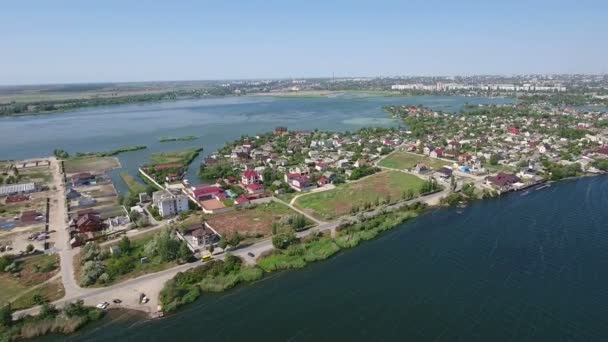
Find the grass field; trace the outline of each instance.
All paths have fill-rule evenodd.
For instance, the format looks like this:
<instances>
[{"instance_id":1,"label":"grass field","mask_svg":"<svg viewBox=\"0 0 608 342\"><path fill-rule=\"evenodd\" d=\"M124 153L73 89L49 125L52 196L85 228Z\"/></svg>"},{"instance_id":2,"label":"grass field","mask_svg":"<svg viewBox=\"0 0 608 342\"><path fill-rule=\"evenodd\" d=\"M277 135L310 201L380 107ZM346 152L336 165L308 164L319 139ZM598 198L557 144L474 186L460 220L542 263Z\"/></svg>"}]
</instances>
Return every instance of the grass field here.
<instances>
[{"instance_id":1,"label":"grass field","mask_svg":"<svg viewBox=\"0 0 608 342\"><path fill-rule=\"evenodd\" d=\"M450 163L446 161L439 159L435 158L431 158L427 156L419 155L406 152L396 151L391 154L379 162L379 166L383 167L406 170L405 169L413 169L417 163L421 162L434 169L438 169L445 165L449 165Z\"/></svg>"},{"instance_id":2,"label":"grass field","mask_svg":"<svg viewBox=\"0 0 608 342\"><path fill-rule=\"evenodd\" d=\"M191 148L182 150L175 151L163 152L151 153L150 159L152 164L162 164L179 163L185 166L193 159L194 159L201 149L199 148Z\"/></svg>"},{"instance_id":3,"label":"grass field","mask_svg":"<svg viewBox=\"0 0 608 342\"><path fill-rule=\"evenodd\" d=\"M389 198L393 200L402 198L404 193L410 191L417 195L424 181L420 178L416 176L397 171L385 171L373 175L356 182L346 184L331 190L303 195L296 200L295 205L318 218L327 220L336 218L350 213L353 207L361 207L366 203L373 203L377 200L384 201Z\"/></svg>"},{"instance_id":4,"label":"grass field","mask_svg":"<svg viewBox=\"0 0 608 342\"><path fill-rule=\"evenodd\" d=\"M37 305L35 302L35 296L39 296L45 300L45 301L52 302L62 298L65 294L65 290L62 284L61 279L56 279L43 285L38 288L30 290L21 296L11 303L11 308L14 310L21 310L33 307Z\"/></svg>"},{"instance_id":5,"label":"grass field","mask_svg":"<svg viewBox=\"0 0 608 342\"><path fill-rule=\"evenodd\" d=\"M117 158L113 157L81 157L69 159L64 161L65 172L68 174L75 173L87 172L98 173L107 171L121 166Z\"/></svg>"},{"instance_id":6,"label":"grass field","mask_svg":"<svg viewBox=\"0 0 608 342\"><path fill-rule=\"evenodd\" d=\"M271 202L267 204L258 204L255 208L238 210L211 216L206 220L217 232L223 236L230 236L237 232L243 235L253 235L260 234L264 236L270 235L272 223L277 222L283 217L290 215L294 215L297 213L281 203Z\"/></svg>"},{"instance_id":7,"label":"grass field","mask_svg":"<svg viewBox=\"0 0 608 342\"><path fill-rule=\"evenodd\" d=\"M53 255L38 255L17 261L20 271L13 273L0 272L0 303L4 303L24 292L28 289L42 283L50 278L57 273L58 257Z\"/></svg>"},{"instance_id":8,"label":"grass field","mask_svg":"<svg viewBox=\"0 0 608 342\"><path fill-rule=\"evenodd\" d=\"M49 183L52 179L52 175L50 169L47 167L37 167L24 169L19 170L20 182L30 181L38 183Z\"/></svg>"},{"instance_id":9,"label":"grass field","mask_svg":"<svg viewBox=\"0 0 608 342\"><path fill-rule=\"evenodd\" d=\"M138 194L146 191L146 185L142 183L137 181L130 173L126 172L121 172L120 175L123 181L124 181L128 188L131 193Z\"/></svg>"}]
</instances>

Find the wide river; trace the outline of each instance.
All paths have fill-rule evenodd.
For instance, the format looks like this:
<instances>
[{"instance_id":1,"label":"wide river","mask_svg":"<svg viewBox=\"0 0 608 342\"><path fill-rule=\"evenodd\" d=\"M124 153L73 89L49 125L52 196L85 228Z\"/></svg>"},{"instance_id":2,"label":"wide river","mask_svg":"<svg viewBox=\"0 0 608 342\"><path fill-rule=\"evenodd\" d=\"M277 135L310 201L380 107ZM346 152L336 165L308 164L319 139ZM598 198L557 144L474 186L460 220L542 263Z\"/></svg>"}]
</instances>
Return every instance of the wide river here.
<instances>
[{"instance_id":1,"label":"wide river","mask_svg":"<svg viewBox=\"0 0 608 342\"><path fill-rule=\"evenodd\" d=\"M331 259L313 264L301 270L281 272L258 282L220 294L203 295L198 301L175 314L160 320L145 321L128 313L98 322L68 339L74 341L415 341L606 341L608 336L608 259L608 178L603 176L562 182L527 194L513 193L497 199L475 202L460 214L454 209L435 209L353 249L343 251ZM66 338L53 336L43 340L62 340Z\"/></svg>"},{"instance_id":2,"label":"wide river","mask_svg":"<svg viewBox=\"0 0 608 342\"><path fill-rule=\"evenodd\" d=\"M420 104L439 110L457 112L467 103L508 103L511 99L437 96L378 97L346 93L338 96L311 98L238 97L216 98L89 108L62 113L35 116L7 117L0 118L0 159L18 159L49 156L56 147L71 152L104 151L132 145L146 145L149 149L119 154L124 169L136 174L137 167L147 161L150 152L171 150L195 146L203 146L205 150L191 165L188 177L194 179L202 158L222 146L227 142L244 134L257 134L270 131L276 126L286 126L290 129L316 129L338 131L354 130L368 126L395 126L396 122L390 119L381 107L396 104ZM201 137L195 141L159 143L159 138L193 135ZM118 175L120 169L111 173L119 191L125 189Z\"/></svg>"}]
</instances>

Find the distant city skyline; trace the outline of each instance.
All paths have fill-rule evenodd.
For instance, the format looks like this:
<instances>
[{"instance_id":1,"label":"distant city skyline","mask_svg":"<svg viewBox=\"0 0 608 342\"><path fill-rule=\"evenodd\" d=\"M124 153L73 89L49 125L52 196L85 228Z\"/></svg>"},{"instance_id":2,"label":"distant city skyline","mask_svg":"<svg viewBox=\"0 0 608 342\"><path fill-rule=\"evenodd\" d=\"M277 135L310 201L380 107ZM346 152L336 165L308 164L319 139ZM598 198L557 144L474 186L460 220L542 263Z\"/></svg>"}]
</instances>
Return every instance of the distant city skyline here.
<instances>
[{"instance_id":1,"label":"distant city skyline","mask_svg":"<svg viewBox=\"0 0 608 342\"><path fill-rule=\"evenodd\" d=\"M11 2L4 4L0 16L0 30L4 32L0 60L0 85L200 80L273 79L338 77L497 75L548 74L604 74L608 72L608 45L604 44L608 26L604 17L608 10L608 3L601 1L515 1L496 3L473 1L411 1L406 4L401 1L262 1L200 2L191 1L138 3L110 0L105 2L47 1Z\"/></svg>"}]
</instances>

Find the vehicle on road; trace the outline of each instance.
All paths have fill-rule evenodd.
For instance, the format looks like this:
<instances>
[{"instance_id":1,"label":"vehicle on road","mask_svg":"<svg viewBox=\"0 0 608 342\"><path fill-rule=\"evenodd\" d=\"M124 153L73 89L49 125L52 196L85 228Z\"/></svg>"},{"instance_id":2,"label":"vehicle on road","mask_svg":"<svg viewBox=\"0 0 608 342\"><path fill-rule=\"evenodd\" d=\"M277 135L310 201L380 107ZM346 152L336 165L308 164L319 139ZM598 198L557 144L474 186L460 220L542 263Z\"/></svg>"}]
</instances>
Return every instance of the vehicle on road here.
<instances>
[{"instance_id":1,"label":"vehicle on road","mask_svg":"<svg viewBox=\"0 0 608 342\"><path fill-rule=\"evenodd\" d=\"M145 304L149 302L149 298L143 293L141 293L140 296L140 304Z\"/></svg>"},{"instance_id":2,"label":"vehicle on road","mask_svg":"<svg viewBox=\"0 0 608 342\"><path fill-rule=\"evenodd\" d=\"M254 256L255 258L255 254L251 252L248 252L247 255L253 258Z\"/></svg>"},{"instance_id":3,"label":"vehicle on road","mask_svg":"<svg viewBox=\"0 0 608 342\"><path fill-rule=\"evenodd\" d=\"M202 256L202 261L208 261L212 259L212 256L208 254Z\"/></svg>"},{"instance_id":4,"label":"vehicle on road","mask_svg":"<svg viewBox=\"0 0 608 342\"><path fill-rule=\"evenodd\" d=\"M99 309L106 310L109 305L109 303L107 302L102 302L104 303L100 303L95 306Z\"/></svg>"},{"instance_id":5,"label":"vehicle on road","mask_svg":"<svg viewBox=\"0 0 608 342\"><path fill-rule=\"evenodd\" d=\"M118 304L122 303L122 300L118 299L113 299L113 303Z\"/></svg>"}]
</instances>

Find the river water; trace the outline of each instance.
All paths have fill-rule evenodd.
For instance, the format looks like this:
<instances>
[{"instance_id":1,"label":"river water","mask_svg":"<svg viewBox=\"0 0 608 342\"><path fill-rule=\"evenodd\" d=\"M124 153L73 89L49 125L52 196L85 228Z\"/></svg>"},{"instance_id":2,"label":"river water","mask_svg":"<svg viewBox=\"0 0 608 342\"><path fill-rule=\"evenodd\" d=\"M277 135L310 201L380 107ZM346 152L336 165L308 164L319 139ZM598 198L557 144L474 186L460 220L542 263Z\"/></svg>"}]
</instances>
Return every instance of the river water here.
<instances>
[{"instance_id":1,"label":"river water","mask_svg":"<svg viewBox=\"0 0 608 342\"><path fill-rule=\"evenodd\" d=\"M313 264L301 270L281 272L255 283L220 294L203 295L198 301L175 314L160 320L146 322L127 313L116 319L99 322L70 337L71 341L351 341L605 341L608 337L608 276L605 272L608 267L608 176L566 181L525 195L514 193L495 199L474 203L459 214L456 209L435 209L353 249L343 251L331 259ZM65 337L48 337L43 340L59 340Z\"/></svg>"},{"instance_id":2,"label":"river water","mask_svg":"<svg viewBox=\"0 0 608 342\"><path fill-rule=\"evenodd\" d=\"M279 125L298 130L315 129L338 131L354 130L368 126L395 126L396 122L388 117L381 106L397 104L420 104L440 110L457 112L467 103L506 103L512 100L504 98L486 98L437 96L387 97L361 96L347 93L339 96L311 98L237 97L213 98L169 102L87 108L63 113L44 115L0 118L0 159L23 159L50 155L54 149L60 148L70 152L104 151L132 145L146 145L149 149L124 153L118 156L124 169L135 174L138 166L146 162L151 152L172 150L201 145L206 149L191 165L187 178L194 179L202 158L232 140L244 134L256 134L269 131ZM199 140L180 142L159 143L159 137L178 137L187 135L199 136ZM126 188L118 176L121 170L115 170L112 175L119 192Z\"/></svg>"}]
</instances>

